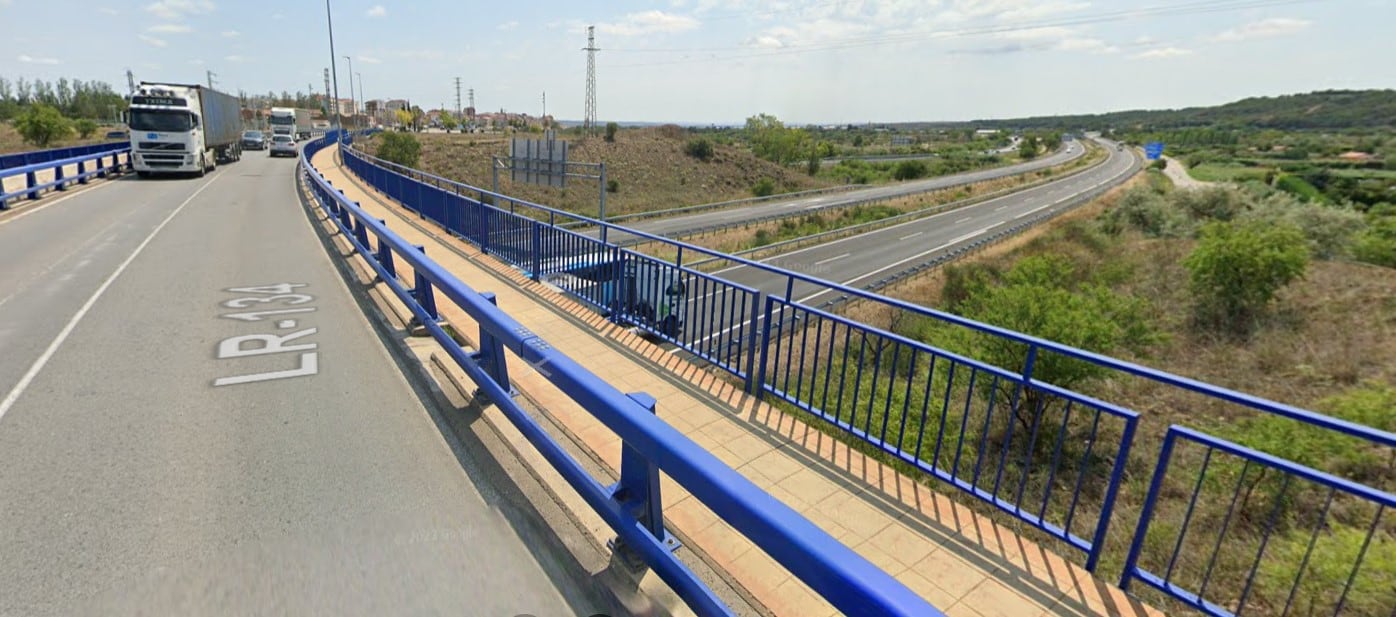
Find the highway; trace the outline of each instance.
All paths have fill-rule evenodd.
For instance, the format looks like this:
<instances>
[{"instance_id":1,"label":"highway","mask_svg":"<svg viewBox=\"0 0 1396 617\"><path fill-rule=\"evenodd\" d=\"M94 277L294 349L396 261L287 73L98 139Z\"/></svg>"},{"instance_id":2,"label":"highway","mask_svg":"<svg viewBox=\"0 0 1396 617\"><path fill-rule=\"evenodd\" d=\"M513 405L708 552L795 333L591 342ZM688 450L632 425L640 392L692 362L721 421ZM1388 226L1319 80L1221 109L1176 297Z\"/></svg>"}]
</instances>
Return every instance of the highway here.
<instances>
[{"instance_id":1,"label":"highway","mask_svg":"<svg viewBox=\"0 0 1396 617\"><path fill-rule=\"evenodd\" d=\"M1086 152L1080 141L1068 141L1066 147L1048 156L1019 164L940 177L898 183L852 191L787 200L766 202L750 206L710 211L680 216L639 220L624 225L628 228L656 235L674 237L693 230L783 214L794 215L806 210L815 210L879 199L887 199L1005 177L1038 170L1061 164L1080 157ZM607 241L623 244L638 237L613 229L608 232ZM599 230L592 229L585 232L599 238Z\"/></svg>"},{"instance_id":2,"label":"highway","mask_svg":"<svg viewBox=\"0 0 1396 617\"><path fill-rule=\"evenodd\" d=\"M293 187L294 161L251 154L202 178L138 180L132 176L53 196L0 216L0 474L0 615L195 614L370 614L587 615L612 609L548 548L557 544L530 525L498 470L457 451L369 322L322 245Z\"/></svg>"}]
</instances>

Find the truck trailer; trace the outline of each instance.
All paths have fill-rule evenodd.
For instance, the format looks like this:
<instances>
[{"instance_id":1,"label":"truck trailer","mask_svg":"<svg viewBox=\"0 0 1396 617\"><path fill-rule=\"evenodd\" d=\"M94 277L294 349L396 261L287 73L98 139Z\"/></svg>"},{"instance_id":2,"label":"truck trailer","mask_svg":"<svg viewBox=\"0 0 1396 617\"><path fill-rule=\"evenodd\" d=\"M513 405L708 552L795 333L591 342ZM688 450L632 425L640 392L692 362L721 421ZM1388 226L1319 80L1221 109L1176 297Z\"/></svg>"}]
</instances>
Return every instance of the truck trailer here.
<instances>
[{"instance_id":1,"label":"truck trailer","mask_svg":"<svg viewBox=\"0 0 1396 617\"><path fill-rule=\"evenodd\" d=\"M308 139L313 129L312 114L310 110L279 107L272 107L269 120L274 135L289 135L296 139Z\"/></svg>"},{"instance_id":2,"label":"truck trailer","mask_svg":"<svg viewBox=\"0 0 1396 617\"><path fill-rule=\"evenodd\" d=\"M132 152L132 164L138 175L144 177L159 173L196 173L201 176L215 168L217 163L237 161L241 156L240 140L242 129L241 109L239 98L199 85L141 82L130 98L127 114Z\"/></svg>"}]
</instances>

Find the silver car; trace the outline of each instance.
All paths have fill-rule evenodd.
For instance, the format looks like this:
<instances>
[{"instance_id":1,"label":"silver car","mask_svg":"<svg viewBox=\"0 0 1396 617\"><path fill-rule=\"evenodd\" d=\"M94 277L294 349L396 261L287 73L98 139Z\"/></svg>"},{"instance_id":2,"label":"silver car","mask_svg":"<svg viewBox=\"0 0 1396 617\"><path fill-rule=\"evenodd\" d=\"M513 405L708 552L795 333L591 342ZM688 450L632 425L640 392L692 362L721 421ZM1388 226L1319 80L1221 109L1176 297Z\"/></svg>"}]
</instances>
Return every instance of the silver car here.
<instances>
[{"instance_id":1,"label":"silver car","mask_svg":"<svg viewBox=\"0 0 1396 617\"><path fill-rule=\"evenodd\" d=\"M297 144L291 136L285 135L275 135L272 139L270 147L269 155L273 157L281 155L285 155L293 157L297 156Z\"/></svg>"}]
</instances>

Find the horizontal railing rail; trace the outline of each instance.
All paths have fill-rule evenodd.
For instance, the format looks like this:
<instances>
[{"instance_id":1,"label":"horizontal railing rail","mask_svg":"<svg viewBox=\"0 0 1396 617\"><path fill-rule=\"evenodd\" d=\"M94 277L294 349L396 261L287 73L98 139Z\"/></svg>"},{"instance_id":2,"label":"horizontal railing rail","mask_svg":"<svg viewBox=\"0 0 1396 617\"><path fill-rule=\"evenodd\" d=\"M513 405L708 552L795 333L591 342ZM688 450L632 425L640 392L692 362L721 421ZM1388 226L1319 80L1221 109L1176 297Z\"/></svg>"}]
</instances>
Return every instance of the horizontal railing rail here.
<instances>
[{"instance_id":1,"label":"horizontal railing rail","mask_svg":"<svg viewBox=\"0 0 1396 617\"><path fill-rule=\"evenodd\" d=\"M78 154L64 158L50 159L8 168L0 169L0 210L8 209L10 200L24 197L37 201L43 191L50 189L64 191L71 183L87 184L92 177L102 178L112 174L117 174L131 170L130 147L127 142L103 149L91 146L94 152ZM3 191L4 179L23 175L25 179L25 187L12 191ZM52 170L54 178L46 181L39 180L39 173ZM77 171L72 175L65 175L65 167L75 165ZM60 150L77 150L78 147Z\"/></svg>"},{"instance_id":2,"label":"horizontal railing rail","mask_svg":"<svg viewBox=\"0 0 1396 617\"><path fill-rule=\"evenodd\" d=\"M1396 521L1390 513L1396 508L1395 495L1177 425L1167 431L1119 585L1126 590L1136 580L1196 610L1219 617L1229 617L1246 613L1328 615L1389 615L1396 605ZM1226 504L1225 511L1197 507L1199 503ZM1179 503L1162 503L1168 493ZM1190 567L1179 567L1182 560L1190 561Z\"/></svg>"},{"instance_id":3,"label":"horizontal railing rail","mask_svg":"<svg viewBox=\"0 0 1396 617\"><path fill-rule=\"evenodd\" d=\"M320 207L423 325L527 439L619 536L621 545L633 550L699 615L728 615L732 613L672 551L677 545L664 529L658 476L661 471L843 613L851 615L941 615L937 610L901 583L773 497L654 415L654 400L641 393L623 394L547 344L546 340L522 326L494 303L493 295L477 293L427 257L421 247L412 246L347 199L310 165L310 157L337 138L335 134L306 146L301 157L303 176ZM510 397L504 349L533 366L548 368L540 374L618 435L623 443L619 484L607 488L597 481ZM438 323L435 294L442 294L479 324L480 352L471 353L460 347ZM415 280L410 290L398 280L397 264L408 264Z\"/></svg>"},{"instance_id":4,"label":"horizontal railing rail","mask_svg":"<svg viewBox=\"0 0 1396 617\"><path fill-rule=\"evenodd\" d=\"M129 141L124 139L119 141L79 146L22 152L0 155L0 171L12 168L67 159L89 155L119 151L129 148Z\"/></svg>"},{"instance_id":5,"label":"horizontal railing rail","mask_svg":"<svg viewBox=\"0 0 1396 617\"><path fill-rule=\"evenodd\" d=\"M798 272L516 199L387 162L351 148L342 149L348 168L368 183L414 210L411 184L448 187L452 193L468 197L459 208L542 223L545 227L574 219L669 246L674 258L666 261L686 270L695 259L718 258L734 266L708 275L717 281L740 265L744 281L751 281L754 269L768 278L746 312L734 325L727 313L717 313L730 330L710 328L697 340L670 338L679 348L709 360L741 379L752 394L773 397L812 413L895 458L908 461L908 440L941 438L943 451L952 420L961 421L965 433L955 432L948 445L960 451L960 467L940 454L912 456L918 469L946 481L1085 552L1088 570L1098 567L1121 478L1118 472L1129 454L1135 415L1120 407L1057 388L1036 377L1039 359L1080 363L1108 379L1136 378L1260 414L1278 416L1387 447L1396 447L1396 434L992 325ZM844 319L818 307L857 302L909 319L926 318L1019 350L1017 366L988 367L871 326ZM811 336L834 327L855 346L874 342L926 363L935 358L938 367L957 366L956 374L973 373L977 384L948 382L949 376L928 370L888 376L875 365L870 375L858 359L810 349L794 352L793 336ZM856 419L878 422L875 431L849 421L853 410L841 399L824 399L825 392L784 386L787 375L797 383L850 371L862 402L881 401L883 410L860 410ZM925 397L927 392L957 396L966 411L918 424L920 408L906 408L909 392ZM1138 156L1128 170L1105 180L1081 196L1032 218L1036 221L1120 184L1139 168ZM1095 451L1079 453L1086 462L1070 468L1065 462L1084 441L1063 440L1062 463L1052 451L1063 432L1078 437L1092 432ZM627 249L578 235L569 239L591 256ZM1004 474L1025 486L1022 492L981 484L986 463L996 478ZM1007 236L971 239L950 251L955 257ZM868 285L878 288L915 273L918 266L912 265ZM507 261L528 263L528 244L515 244ZM1067 491L1054 488L1064 473L1082 484ZM1090 496L1077 504L1053 502L1066 493ZM1102 419L1100 427L1076 424L1084 416ZM1009 414L998 410L1003 392L1008 394ZM486 251L508 256L510 251L491 244ZM494 243L502 238L485 236L467 241ZM980 469L964 473L965 460L972 460ZM1044 416L1027 402L1046 404ZM883 437L881 419L888 418L888 437ZM1015 233L1031 222L1024 220L1009 230ZM549 259L566 259L568 255L548 254ZM933 410L948 409L943 399ZM782 354L797 354L784 364ZM995 387L977 385L987 378Z\"/></svg>"},{"instance_id":6,"label":"horizontal railing rail","mask_svg":"<svg viewBox=\"0 0 1396 617\"><path fill-rule=\"evenodd\" d=\"M865 184L850 184L771 195L731 200L656 210L631 213L607 217L607 223L617 224L630 221L689 214L724 209L729 207L795 199L833 193L845 192L867 188ZM583 220L564 224L567 227L587 225Z\"/></svg>"}]
</instances>

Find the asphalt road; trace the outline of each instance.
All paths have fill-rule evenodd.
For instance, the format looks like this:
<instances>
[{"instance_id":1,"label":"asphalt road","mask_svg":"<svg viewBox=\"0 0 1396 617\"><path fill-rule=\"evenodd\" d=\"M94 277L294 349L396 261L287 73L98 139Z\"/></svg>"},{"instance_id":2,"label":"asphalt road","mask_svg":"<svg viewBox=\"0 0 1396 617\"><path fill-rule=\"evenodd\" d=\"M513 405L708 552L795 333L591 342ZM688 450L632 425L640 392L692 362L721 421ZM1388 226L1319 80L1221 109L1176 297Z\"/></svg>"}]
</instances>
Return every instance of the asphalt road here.
<instances>
[{"instance_id":1,"label":"asphalt road","mask_svg":"<svg viewBox=\"0 0 1396 617\"><path fill-rule=\"evenodd\" d=\"M1086 151L1082 144L1073 140L1056 153L1031 161L1008 166L832 194L801 198L792 200L766 202L750 206L704 212L681 216L639 220L625 226L651 234L673 237L692 230L781 214L795 214L805 210L821 209L870 200L891 198L920 193L1034 171L1067 162L1083 155ZM623 244L636 237L614 229L608 231L607 241ZM599 230L592 229L585 232L594 237L599 237Z\"/></svg>"},{"instance_id":2,"label":"asphalt road","mask_svg":"<svg viewBox=\"0 0 1396 617\"><path fill-rule=\"evenodd\" d=\"M1104 142L1110 157L1102 164L1080 174L948 212L785 253L760 261L766 264L857 288L921 263L1013 225L1018 220L1072 206L1072 198L1091 189L1122 183L1140 169L1141 162L1131 149L1119 150L1113 144ZM690 340L716 354L737 348L742 334L751 326L743 318L748 314L726 299L734 294L710 283L691 284L684 313ZM798 280L757 267L741 265L714 272L712 277L758 290L765 294L785 298L788 285L790 301L815 307L839 295L826 286Z\"/></svg>"},{"instance_id":3,"label":"asphalt road","mask_svg":"<svg viewBox=\"0 0 1396 617\"><path fill-rule=\"evenodd\" d=\"M367 614L586 615L607 608L577 586L500 499L491 474L456 456L332 266L292 188L294 161L251 154L203 179L139 180L131 176L0 216L0 457L0 616L151 614Z\"/></svg>"}]
</instances>

